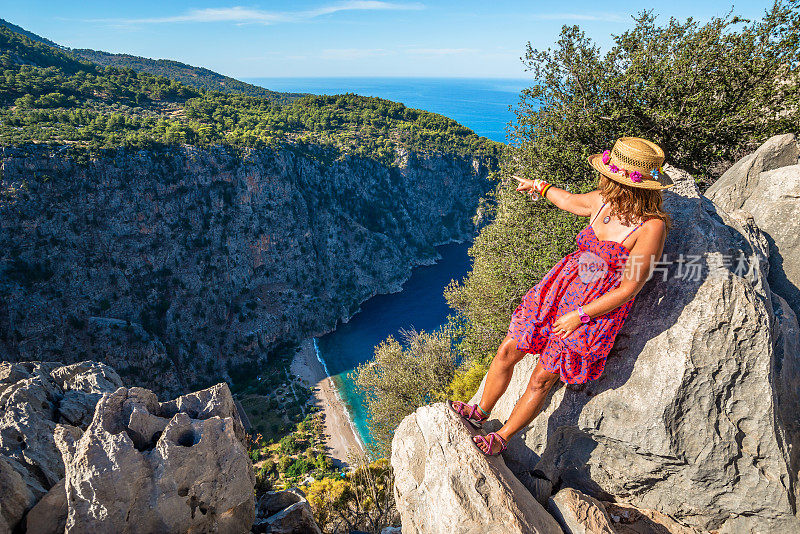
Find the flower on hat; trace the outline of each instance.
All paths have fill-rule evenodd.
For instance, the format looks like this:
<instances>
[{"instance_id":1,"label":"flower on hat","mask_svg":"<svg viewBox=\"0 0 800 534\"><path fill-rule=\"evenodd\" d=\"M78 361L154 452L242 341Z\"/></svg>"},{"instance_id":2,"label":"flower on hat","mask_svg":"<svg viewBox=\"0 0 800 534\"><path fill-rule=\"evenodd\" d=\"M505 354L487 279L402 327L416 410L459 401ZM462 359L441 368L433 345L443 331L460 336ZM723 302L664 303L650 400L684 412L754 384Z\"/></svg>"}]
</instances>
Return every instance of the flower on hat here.
<instances>
[{"instance_id":1,"label":"flower on hat","mask_svg":"<svg viewBox=\"0 0 800 534\"><path fill-rule=\"evenodd\" d=\"M603 152L602 157L602 162L607 165L609 163L610 159L611 152L608 150L607 150Z\"/></svg>"},{"instance_id":2,"label":"flower on hat","mask_svg":"<svg viewBox=\"0 0 800 534\"><path fill-rule=\"evenodd\" d=\"M655 178L657 179L659 176L659 170L657 169L653 169L650 174Z\"/></svg>"},{"instance_id":3,"label":"flower on hat","mask_svg":"<svg viewBox=\"0 0 800 534\"><path fill-rule=\"evenodd\" d=\"M615 165L611 164L609 167L610 172L615 173L619 172L619 168Z\"/></svg>"},{"instance_id":4,"label":"flower on hat","mask_svg":"<svg viewBox=\"0 0 800 534\"><path fill-rule=\"evenodd\" d=\"M637 171L634 171L630 173L630 177L631 181L636 182L638 182L637 183L642 181L642 176L641 172Z\"/></svg>"}]
</instances>

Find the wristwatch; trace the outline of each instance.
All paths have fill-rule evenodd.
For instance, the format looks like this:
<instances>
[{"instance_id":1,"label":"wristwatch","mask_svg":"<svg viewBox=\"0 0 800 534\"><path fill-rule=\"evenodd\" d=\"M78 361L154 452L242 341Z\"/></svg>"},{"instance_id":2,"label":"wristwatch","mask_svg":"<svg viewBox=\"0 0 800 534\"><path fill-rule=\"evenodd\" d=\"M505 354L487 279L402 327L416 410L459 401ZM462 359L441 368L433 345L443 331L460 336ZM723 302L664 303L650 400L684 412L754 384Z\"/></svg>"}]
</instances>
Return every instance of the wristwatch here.
<instances>
[{"instance_id":1,"label":"wristwatch","mask_svg":"<svg viewBox=\"0 0 800 534\"><path fill-rule=\"evenodd\" d=\"M582 323L586 324L590 322L591 318L588 314L585 313L582 306L579 306L577 309L580 319Z\"/></svg>"}]
</instances>

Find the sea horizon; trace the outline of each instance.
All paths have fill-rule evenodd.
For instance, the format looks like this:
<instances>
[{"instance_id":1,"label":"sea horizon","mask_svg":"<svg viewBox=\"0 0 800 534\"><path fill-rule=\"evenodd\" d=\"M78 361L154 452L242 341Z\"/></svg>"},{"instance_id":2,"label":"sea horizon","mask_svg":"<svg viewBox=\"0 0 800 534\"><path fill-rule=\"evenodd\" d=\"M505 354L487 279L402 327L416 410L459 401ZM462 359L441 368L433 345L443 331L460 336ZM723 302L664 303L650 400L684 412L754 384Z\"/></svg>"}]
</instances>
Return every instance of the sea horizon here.
<instances>
[{"instance_id":1,"label":"sea horizon","mask_svg":"<svg viewBox=\"0 0 800 534\"><path fill-rule=\"evenodd\" d=\"M521 90L529 86L532 81L523 78L439 77L395 77L383 76L367 77L363 76L309 77L261 77L239 78L243 81L275 91L330 95L352 93L364 96L382 98L401 103L409 108L420 109L446 116L473 130L477 134L502 143L508 142L506 127L516 117L510 108L518 103Z\"/></svg>"}]
</instances>

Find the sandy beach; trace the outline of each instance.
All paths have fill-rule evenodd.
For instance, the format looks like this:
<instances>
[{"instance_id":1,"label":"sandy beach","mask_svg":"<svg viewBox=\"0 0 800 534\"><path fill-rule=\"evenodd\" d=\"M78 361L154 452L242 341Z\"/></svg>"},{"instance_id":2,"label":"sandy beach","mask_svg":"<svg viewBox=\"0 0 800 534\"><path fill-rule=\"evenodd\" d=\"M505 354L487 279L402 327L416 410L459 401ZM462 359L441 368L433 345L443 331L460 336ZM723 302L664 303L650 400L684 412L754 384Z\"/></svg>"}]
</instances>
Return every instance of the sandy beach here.
<instances>
[{"instance_id":1,"label":"sandy beach","mask_svg":"<svg viewBox=\"0 0 800 534\"><path fill-rule=\"evenodd\" d=\"M302 342L300 347L291 364L291 372L300 378L307 384L314 387L314 403L324 411L325 433L328 453L335 462L339 462L343 466L353 466L364 454L363 446L350 423L346 408L340 399L331 378L327 376L323 366L317 358L312 339L308 339Z\"/></svg>"}]
</instances>

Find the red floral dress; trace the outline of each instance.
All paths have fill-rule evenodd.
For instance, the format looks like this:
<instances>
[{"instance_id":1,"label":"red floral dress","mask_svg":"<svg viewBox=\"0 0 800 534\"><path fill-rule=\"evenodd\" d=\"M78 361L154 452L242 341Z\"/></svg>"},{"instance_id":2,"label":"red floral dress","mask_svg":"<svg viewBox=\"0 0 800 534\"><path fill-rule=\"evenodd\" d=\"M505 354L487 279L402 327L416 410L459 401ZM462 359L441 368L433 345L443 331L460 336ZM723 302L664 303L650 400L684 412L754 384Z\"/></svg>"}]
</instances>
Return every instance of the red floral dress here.
<instances>
[{"instance_id":1,"label":"red floral dress","mask_svg":"<svg viewBox=\"0 0 800 534\"><path fill-rule=\"evenodd\" d=\"M621 242L597 239L591 223L576 236L577 250L559 261L543 278L539 283L528 291L513 314L507 335L516 340L518 349L533 354L538 354L543 367L551 373L559 374L562 381L571 384L585 383L600 377L617 334L627 317L634 300L629 301L604 315L592 318L588 324L582 324L565 339L551 331L553 322L564 314L590 302L618 286L629 252L622 244L642 223L633 228Z\"/></svg>"}]
</instances>

